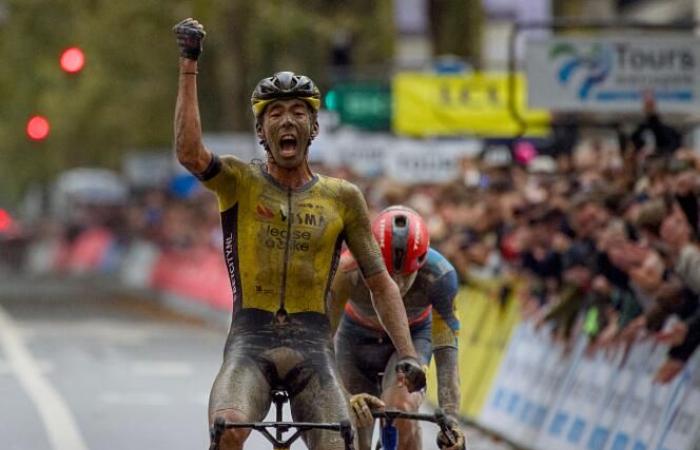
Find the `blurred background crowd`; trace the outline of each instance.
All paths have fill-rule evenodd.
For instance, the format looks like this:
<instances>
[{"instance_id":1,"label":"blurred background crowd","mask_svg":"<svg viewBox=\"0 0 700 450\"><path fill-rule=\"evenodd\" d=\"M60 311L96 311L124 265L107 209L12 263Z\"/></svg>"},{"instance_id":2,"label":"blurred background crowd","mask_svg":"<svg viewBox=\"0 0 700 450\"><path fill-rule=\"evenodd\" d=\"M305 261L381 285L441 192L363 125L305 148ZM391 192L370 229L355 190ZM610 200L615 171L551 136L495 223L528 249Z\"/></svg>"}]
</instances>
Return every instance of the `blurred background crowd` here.
<instances>
[{"instance_id":1,"label":"blurred background crowd","mask_svg":"<svg viewBox=\"0 0 700 450\"><path fill-rule=\"evenodd\" d=\"M214 197L176 163L172 150L172 121L177 85L177 51L171 27L185 17L196 17L208 31L197 77L205 145L216 154L231 154L257 165L265 156L254 137L249 93L260 78L285 69L309 75L322 89L321 132L309 150L313 172L351 180L363 190L372 216L391 204L414 207L428 222L432 244L456 267L462 286L458 300L463 323L482 320L471 308L470 295L484 294L503 333L468 355L493 354L489 372L462 354L463 396L478 398L477 413L485 404L468 382L488 392L518 326L497 314L517 306L517 316L549 338L546 345L573 354L584 336L587 357L625 353L641 341L669 351L653 369L654 386L676 389L685 368L694 377L693 392L700 393L697 365L700 340L700 87L699 0L277 0L273 1L221 0L130 1L60 0L52 1L0 0L0 50L7 63L0 72L0 276L10 278L97 277L102 282L172 294L225 311L231 309L231 291L221 253L220 217ZM463 330L459 348L469 347L481 328ZM699 424L698 394L683 405ZM666 403L670 428L679 408L670 394ZM587 412L592 419L611 406L603 403ZM576 357L552 366L571 364L567 381L577 369ZM554 408L567 394L539 405ZM624 378L613 388L632 393ZM649 428L663 430L659 420L649 419ZM522 398L527 388L509 386Z\"/></svg>"},{"instance_id":2,"label":"blurred background crowd","mask_svg":"<svg viewBox=\"0 0 700 450\"><path fill-rule=\"evenodd\" d=\"M628 345L646 334L671 345L667 360L655 375L664 383L674 379L700 344L700 248L697 244L699 230L700 154L684 146L681 134L661 121L648 98L646 119L629 133L619 129L613 139L597 137L558 141L555 146L523 156L522 148L500 147L460 159L456 177L449 182L408 184L386 177L358 176L348 165L313 164L314 172L348 179L362 188L373 216L388 205L404 204L420 212L429 224L432 246L444 254L457 268L462 284L478 286L484 280L499 280L501 288L493 297L503 301L516 288L524 316L540 324L551 322L556 339L568 345L581 329L591 337L590 352ZM107 191L102 193L76 191L66 194L70 212L61 220L46 219L6 227L3 237L3 261L8 267L23 268L35 273L59 272L79 274L87 272L118 273L131 260L134 249L178 255L185 260L197 260L197 254L217 255L222 246L218 211L212 196L189 175L174 176L158 188Z\"/></svg>"}]
</instances>

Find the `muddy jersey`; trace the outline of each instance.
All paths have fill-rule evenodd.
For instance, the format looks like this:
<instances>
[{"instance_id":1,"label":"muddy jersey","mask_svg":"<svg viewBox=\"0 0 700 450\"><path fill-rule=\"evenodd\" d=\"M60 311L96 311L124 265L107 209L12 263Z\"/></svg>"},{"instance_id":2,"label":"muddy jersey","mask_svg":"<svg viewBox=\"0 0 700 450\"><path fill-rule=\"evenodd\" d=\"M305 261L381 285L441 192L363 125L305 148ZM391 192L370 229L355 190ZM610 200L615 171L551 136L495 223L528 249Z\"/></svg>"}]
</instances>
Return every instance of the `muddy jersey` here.
<instances>
[{"instance_id":1,"label":"muddy jersey","mask_svg":"<svg viewBox=\"0 0 700 450\"><path fill-rule=\"evenodd\" d=\"M272 312L284 309L289 313L308 312L325 313L326 299L339 258L341 245L344 240L360 262L363 273L368 276L383 271L383 262L377 245L372 237L366 204L360 190L354 185L346 181L316 174L308 183L297 189L286 188L275 181L266 171L262 164L245 163L232 156L215 157L207 170L200 178L206 187L217 195L223 231L223 248L234 297L234 315L242 308L254 308Z\"/></svg>"},{"instance_id":2,"label":"muddy jersey","mask_svg":"<svg viewBox=\"0 0 700 450\"><path fill-rule=\"evenodd\" d=\"M403 298L410 326L414 327L432 318L432 333L433 347L457 346L457 335L460 324L456 313L454 300L458 290L458 281L455 269L440 253L431 248L424 266L418 271L415 281ZM334 286L335 300L347 299L344 309L344 315L357 324L379 331L383 330L372 304L370 293L362 279L361 272L355 259L348 253L344 253L341 258L340 266Z\"/></svg>"}]
</instances>

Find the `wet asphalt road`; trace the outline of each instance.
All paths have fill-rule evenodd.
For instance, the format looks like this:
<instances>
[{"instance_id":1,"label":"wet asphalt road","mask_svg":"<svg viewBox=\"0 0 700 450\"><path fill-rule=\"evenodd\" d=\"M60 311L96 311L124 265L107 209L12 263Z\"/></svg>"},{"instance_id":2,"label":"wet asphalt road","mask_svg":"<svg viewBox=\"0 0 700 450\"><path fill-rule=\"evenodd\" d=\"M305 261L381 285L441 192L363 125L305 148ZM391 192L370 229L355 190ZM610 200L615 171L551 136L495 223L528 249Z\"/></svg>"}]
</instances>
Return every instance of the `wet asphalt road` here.
<instances>
[{"instance_id":1,"label":"wet asphalt road","mask_svg":"<svg viewBox=\"0 0 700 450\"><path fill-rule=\"evenodd\" d=\"M219 366L226 332L226 325L206 322L165 309L152 300L107 287L97 280L36 280L0 275L0 448L7 450L178 450L207 449L208 445L206 414L208 393ZM472 434L472 450L503 448ZM246 449L270 449L263 437L255 436L246 444ZM423 432L424 449L435 448L434 431L428 429ZM293 449L306 448L298 443Z\"/></svg>"}]
</instances>

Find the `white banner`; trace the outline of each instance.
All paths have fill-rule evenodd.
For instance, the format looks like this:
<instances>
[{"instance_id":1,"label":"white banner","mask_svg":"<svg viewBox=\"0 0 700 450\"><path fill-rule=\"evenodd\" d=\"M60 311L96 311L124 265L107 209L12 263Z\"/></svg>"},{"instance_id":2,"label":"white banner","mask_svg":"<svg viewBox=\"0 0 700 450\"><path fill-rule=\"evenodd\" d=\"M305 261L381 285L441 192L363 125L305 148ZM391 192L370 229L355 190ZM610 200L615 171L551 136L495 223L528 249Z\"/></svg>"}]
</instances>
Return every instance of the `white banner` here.
<instances>
[{"instance_id":1,"label":"white banner","mask_svg":"<svg viewBox=\"0 0 700 450\"><path fill-rule=\"evenodd\" d=\"M436 183L453 181L459 173L460 159L465 156L475 156L481 148L478 140L448 141L394 140L385 155L385 166L386 174L397 181L407 184L424 183Z\"/></svg>"},{"instance_id":2,"label":"white banner","mask_svg":"<svg viewBox=\"0 0 700 450\"><path fill-rule=\"evenodd\" d=\"M425 140L394 137L387 133L378 133L362 132L350 129L343 129L320 136L312 144L310 156L313 162L320 162L332 167L346 165L360 176L371 177L386 175L403 184L430 183L438 183L452 181L459 173L460 158L467 156L475 157L483 147L481 141L476 139Z\"/></svg>"},{"instance_id":3,"label":"white banner","mask_svg":"<svg viewBox=\"0 0 700 450\"><path fill-rule=\"evenodd\" d=\"M526 43L526 68L529 106L533 108L545 108L562 111L629 112L641 112L644 91L653 92L661 111L691 113L696 112L700 106L700 40L692 37L660 37L652 38L636 37L600 37L552 38L544 40L531 40Z\"/></svg>"},{"instance_id":4,"label":"white banner","mask_svg":"<svg viewBox=\"0 0 700 450\"><path fill-rule=\"evenodd\" d=\"M516 442L538 450L692 450L693 438L700 425L700 375L698 371L699 355L690 361L682 374L671 383L663 385L653 383L653 377L659 366L666 358L667 348L650 341L637 342L628 354L620 352L608 358L601 354L591 357L584 353L588 339L582 335L572 350L563 355L558 345L548 340L546 332L535 333L526 322L515 330L490 394L478 419L480 423L503 434ZM543 385L553 391L546 397L541 396Z\"/></svg>"}]
</instances>

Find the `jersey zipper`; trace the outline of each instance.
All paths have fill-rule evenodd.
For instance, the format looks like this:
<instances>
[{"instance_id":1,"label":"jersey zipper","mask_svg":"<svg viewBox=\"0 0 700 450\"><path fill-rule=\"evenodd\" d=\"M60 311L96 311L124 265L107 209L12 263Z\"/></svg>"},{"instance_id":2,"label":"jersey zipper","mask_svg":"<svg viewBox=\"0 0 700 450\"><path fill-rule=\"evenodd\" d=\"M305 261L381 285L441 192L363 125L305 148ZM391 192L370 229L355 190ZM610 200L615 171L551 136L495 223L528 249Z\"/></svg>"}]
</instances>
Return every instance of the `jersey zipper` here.
<instances>
[{"instance_id":1,"label":"jersey zipper","mask_svg":"<svg viewBox=\"0 0 700 450\"><path fill-rule=\"evenodd\" d=\"M277 313L277 317L278 321L282 322L287 314L285 307L286 288L290 249L292 221L293 215L292 208L292 189L287 189L287 204L288 208L287 213L287 237L286 237L282 277L281 284L279 309Z\"/></svg>"}]
</instances>

